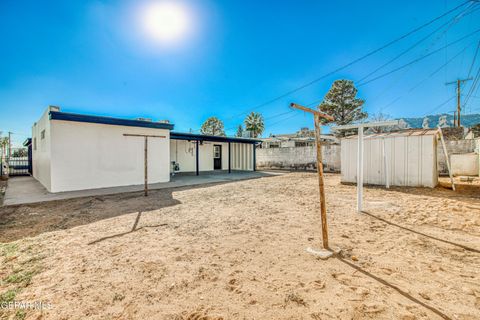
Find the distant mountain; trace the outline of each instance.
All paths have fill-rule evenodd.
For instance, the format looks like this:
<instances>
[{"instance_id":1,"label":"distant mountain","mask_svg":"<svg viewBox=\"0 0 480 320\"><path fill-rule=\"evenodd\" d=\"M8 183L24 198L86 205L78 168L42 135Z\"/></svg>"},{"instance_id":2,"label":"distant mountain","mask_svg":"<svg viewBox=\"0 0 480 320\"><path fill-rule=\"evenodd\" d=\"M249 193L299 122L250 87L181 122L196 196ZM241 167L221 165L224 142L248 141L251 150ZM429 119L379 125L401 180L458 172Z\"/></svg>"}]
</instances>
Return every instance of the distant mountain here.
<instances>
[{"instance_id":1,"label":"distant mountain","mask_svg":"<svg viewBox=\"0 0 480 320\"><path fill-rule=\"evenodd\" d=\"M425 123L429 128L435 128L439 126L444 127L453 127L454 117L450 114L439 114L437 115L431 115L421 118L400 118L399 120L404 123L404 127L409 128L423 128ZM462 115L461 120L462 126L467 127L472 127L473 125L480 124L480 114L470 114L468 115Z\"/></svg>"}]
</instances>

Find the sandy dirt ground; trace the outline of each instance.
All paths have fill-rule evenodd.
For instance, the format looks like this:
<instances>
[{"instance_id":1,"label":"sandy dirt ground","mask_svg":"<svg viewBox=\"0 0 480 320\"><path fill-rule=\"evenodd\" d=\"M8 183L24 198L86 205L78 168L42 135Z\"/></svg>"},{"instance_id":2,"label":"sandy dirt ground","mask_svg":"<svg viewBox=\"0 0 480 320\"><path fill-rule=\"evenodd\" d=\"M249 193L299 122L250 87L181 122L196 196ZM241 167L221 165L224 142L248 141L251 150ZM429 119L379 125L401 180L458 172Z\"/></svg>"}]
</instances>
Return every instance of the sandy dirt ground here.
<instances>
[{"instance_id":1,"label":"sandy dirt ground","mask_svg":"<svg viewBox=\"0 0 480 320\"><path fill-rule=\"evenodd\" d=\"M330 243L342 249L342 255L322 261L305 251L307 247L320 248L321 242L317 177L315 173L291 173L286 175L192 188L153 191L147 199L139 193L78 199L0 209L0 260L0 297L2 301L43 301L44 310L0 310L0 319L181 319L480 319L480 194L457 194L447 189L365 188L365 214L355 214L355 186L340 184L339 175L326 175L326 188Z\"/></svg>"}]
</instances>

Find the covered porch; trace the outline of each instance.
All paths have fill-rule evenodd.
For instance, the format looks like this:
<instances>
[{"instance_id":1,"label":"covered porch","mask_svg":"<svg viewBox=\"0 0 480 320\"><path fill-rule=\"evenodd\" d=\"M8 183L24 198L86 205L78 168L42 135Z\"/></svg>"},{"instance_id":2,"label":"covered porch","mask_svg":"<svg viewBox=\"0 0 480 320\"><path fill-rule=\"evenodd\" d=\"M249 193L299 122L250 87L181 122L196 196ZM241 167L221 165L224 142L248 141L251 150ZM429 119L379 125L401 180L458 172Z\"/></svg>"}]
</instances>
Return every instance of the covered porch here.
<instances>
[{"instance_id":1,"label":"covered porch","mask_svg":"<svg viewBox=\"0 0 480 320\"><path fill-rule=\"evenodd\" d=\"M218 171L229 173L233 171L256 171L256 146L261 140L246 138L238 138L218 136L202 135L198 134L171 132L170 137L170 158L172 166L171 171L172 174L183 173L193 173L198 176L202 172L207 172L209 173Z\"/></svg>"}]
</instances>

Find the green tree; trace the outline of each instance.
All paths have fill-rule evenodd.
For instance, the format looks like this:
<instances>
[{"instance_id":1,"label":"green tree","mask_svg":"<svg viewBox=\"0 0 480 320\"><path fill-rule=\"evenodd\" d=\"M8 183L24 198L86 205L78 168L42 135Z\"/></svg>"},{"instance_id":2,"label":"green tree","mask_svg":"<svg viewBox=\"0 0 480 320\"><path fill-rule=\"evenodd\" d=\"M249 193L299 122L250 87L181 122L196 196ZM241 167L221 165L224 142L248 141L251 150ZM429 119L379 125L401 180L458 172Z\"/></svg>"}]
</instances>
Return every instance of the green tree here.
<instances>
[{"instance_id":1,"label":"green tree","mask_svg":"<svg viewBox=\"0 0 480 320\"><path fill-rule=\"evenodd\" d=\"M28 156L28 152L26 148L21 148L13 150L12 155L12 157L26 157Z\"/></svg>"},{"instance_id":2,"label":"green tree","mask_svg":"<svg viewBox=\"0 0 480 320\"><path fill-rule=\"evenodd\" d=\"M208 135L221 136L225 136L224 127L224 125L222 121L215 117L209 117L202 125L201 130L200 130L202 134Z\"/></svg>"},{"instance_id":3,"label":"green tree","mask_svg":"<svg viewBox=\"0 0 480 320\"><path fill-rule=\"evenodd\" d=\"M255 138L259 137L264 131L264 121L263 116L259 113L251 112L245 119L244 124L245 122L245 129L250 132L252 137Z\"/></svg>"},{"instance_id":4,"label":"green tree","mask_svg":"<svg viewBox=\"0 0 480 320\"><path fill-rule=\"evenodd\" d=\"M237 137L243 137L243 126L240 124L237 129L236 136Z\"/></svg>"},{"instance_id":5,"label":"green tree","mask_svg":"<svg viewBox=\"0 0 480 320\"><path fill-rule=\"evenodd\" d=\"M365 101L356 97L357 91L352 80L335 80L319 107L320 111L332 116L334 119L334 123L338 125L344 125L367 118L368 114L362 111L362 107Z\"/></svg>"}]
</instances>

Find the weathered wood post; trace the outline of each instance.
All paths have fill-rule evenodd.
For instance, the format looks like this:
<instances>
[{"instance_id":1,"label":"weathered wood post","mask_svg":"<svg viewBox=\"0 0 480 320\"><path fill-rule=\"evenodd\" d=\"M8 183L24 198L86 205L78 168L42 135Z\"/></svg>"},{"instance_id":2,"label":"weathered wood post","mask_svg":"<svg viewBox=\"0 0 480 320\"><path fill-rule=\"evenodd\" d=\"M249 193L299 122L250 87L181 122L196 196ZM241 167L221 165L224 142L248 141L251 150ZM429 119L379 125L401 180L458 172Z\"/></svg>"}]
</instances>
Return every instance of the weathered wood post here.
<instances>
[{"instance_id":1,"label":"weathered wood post","mask_svg":"<svg viewBox=\"0 0 480 320\"><path fill-rule=\"evenodd\" d=\"M329 249L328 236L325 193L323 171L323 166L321 146L321 118L330 121L334 121L333 117L318 111L293 103L292 102L291 107L300 110L311 113L314 117L315 133L316 142L317 164L318 179L319 185L320 205L321 213L322 235L322 243L324 249Z\"/></svg>"},{"instance_id":2,"label":"weathered wood post","mask_svg":"<svg viewBox=\"0 0 480 320\"><path fill-rule=\"evenodd\" d=\"M166 138L166 136L152 135L132 134L123 134L124 136L137 137L143 137L144 139L144 196L148 196L148 139L149 137L154 138Z\"/></svg>"}]
</instances>

